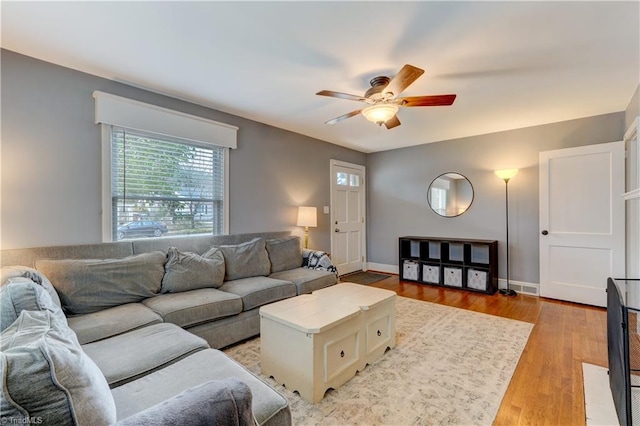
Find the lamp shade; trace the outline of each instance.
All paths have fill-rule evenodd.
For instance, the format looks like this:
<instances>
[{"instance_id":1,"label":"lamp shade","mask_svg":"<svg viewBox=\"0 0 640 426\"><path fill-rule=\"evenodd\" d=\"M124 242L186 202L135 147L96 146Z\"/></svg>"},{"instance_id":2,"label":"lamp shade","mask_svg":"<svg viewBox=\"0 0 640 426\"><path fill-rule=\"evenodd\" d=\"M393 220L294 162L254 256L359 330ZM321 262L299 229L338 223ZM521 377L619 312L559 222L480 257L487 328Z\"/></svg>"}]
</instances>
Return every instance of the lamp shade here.
<instances>
[{"instance_id":1,"label":"lamp shade","mask_svg":"<svg viewBox=\"0 0 640 426\"><path fill-rule=\"evenodd\" d=\"M383 103L379 103L366 108L362 111L362 115L368 120L375 123L380 125L386 122L390 119L397 113L398 109L398 105Z\"/></svg>"},{"instance_id":2,"label":"lamp shade","mask_svg":"<svg viewBox=\"0 0 640 426\"><path fill-rule=\"evenodd\" d=\"M503 180L507 181L514 177L518 173L518 169L504 169L502 170L496 170L495 173L497 177Z\"/></svg>"},{"instance_id":3,"label":"lamp shade","mask_svg":"<svg viewBox=\"0 0 640 426\"><path fill-rule=\"evenodd\" d=\"M317 227L317 208L315 207L300 206L298 209L298 213L297 226L313 227Z\"/></svg>"}]
</instances>

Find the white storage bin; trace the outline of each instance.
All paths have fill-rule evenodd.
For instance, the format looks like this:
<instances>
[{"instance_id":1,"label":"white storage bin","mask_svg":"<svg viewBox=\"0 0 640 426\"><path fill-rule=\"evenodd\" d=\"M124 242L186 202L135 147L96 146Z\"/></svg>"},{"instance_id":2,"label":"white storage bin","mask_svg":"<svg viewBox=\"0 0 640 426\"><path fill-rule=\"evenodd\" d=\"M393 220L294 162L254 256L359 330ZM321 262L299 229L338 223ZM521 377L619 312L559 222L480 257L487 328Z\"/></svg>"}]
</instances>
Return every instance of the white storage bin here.
<instances>
[{"instance_id":1,"label":"white storage bin","mask_svg":"<svg viewBox=\"0 0 640 426\"><path fill-rule=\"evenodd\" d=\"M409 280L418 280L419 264L416 262L408 260L405 260L403 264L403 278Z\"/></svg>"},{"instance_id":2,"label":"white storage bin","mask_svg":"<svg viewBox=\"0 0 640 426\"><path fill-rule=\"evenodd\" d=\"M467 276L467 287L469 288L486 291L487 287L487 272L485 271L469 268Z\"/></svg>"},{"instance_id":3,"label":"white storage bin","mask_svg":"<svg viewBox=\"0 0 640 426\"><path fill-rule=\"evenodd\" d=\"M436 265L423 265L422 277L422 281L427 283L440 284L440 267Z\"/></svg>"},{"instance_id":4,"label":"white storage bin","mask_svg":"<svg viewBox=\"0 0 640 426\"><path fill-rule=\"evenodd\" d=\"M449 286L462 287L462 269L453 267L444 267L444 284Z\"/></svg>"}]
</instances>

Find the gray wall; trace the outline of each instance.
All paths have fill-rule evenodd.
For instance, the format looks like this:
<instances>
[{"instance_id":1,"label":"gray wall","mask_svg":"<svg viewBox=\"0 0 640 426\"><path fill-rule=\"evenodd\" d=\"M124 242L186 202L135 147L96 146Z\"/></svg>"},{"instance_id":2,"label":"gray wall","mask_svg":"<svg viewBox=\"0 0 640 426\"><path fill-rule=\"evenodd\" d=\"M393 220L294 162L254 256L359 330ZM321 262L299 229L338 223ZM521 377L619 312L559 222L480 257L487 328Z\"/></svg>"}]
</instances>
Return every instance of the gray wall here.
<instances>
[{"instance_id":1,"label":"gray wall","mask_svg":"<svg viewBox=\"0 0 640 426\"><path fill-rule=\"evenodd\" d=\"M538 154L542 151L623 140L625 112L604 115L509 131L452 140L372 154L368 155L368 253L370 262L397 266L398 238L405 235L491 239L500 240L500 277L506 277L505 222L505 183L497 178L493 171L499 169L518 168L520 173L509 182L510 247L511 280L539 284L538 206ZM432 180L444 172L457 172L467 177L474 187L475 198L467 213L455 218L442 218L427 207L427 189Z\"/></svg>"},{"instance_id":2,"label":"gray wall","mask_svg":"<svg viewBox=\"0 0 640 426\"><path fill-rule=\"evenodd\" d=\"M66 244L92 243L101 241L101 188L100 127L94 123L94 102L91 92L98 90L238 126L238 149L230 152L230 233L262 231L290 230L301 235L302 230L295 226L297 205L311 205L319 207L318 227L310 229L310 246L324 250L330 250L329 216L321 213L322 207L330 202L330 158L366 165L366 154L211 109L58 66L2 49L1 54L1 202L0 245L4 248L14 248Z\"/></svg>"}]
</instances>

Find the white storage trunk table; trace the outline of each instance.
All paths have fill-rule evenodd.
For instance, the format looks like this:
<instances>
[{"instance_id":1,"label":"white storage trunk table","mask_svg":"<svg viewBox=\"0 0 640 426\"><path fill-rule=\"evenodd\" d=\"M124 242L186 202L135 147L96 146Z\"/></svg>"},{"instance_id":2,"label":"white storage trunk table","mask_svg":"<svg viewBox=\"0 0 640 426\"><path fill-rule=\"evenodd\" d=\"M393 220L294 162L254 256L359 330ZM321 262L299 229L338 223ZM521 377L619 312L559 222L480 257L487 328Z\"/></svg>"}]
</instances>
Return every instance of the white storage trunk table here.
<instances>
[{"instance_id":1,"label":"white storage trunk table","mask_svg":"<svg viewBox=\"0 0 640 426\"><path fill-rule=\"evenodd\" d=\"M302 398L313 403L319 402L327 389L338 387L385 353L386 349L395 347L395 292L351 283L341 283L306 295L302 295L260 307L261 347L261 369L263 374L273 377L275 381L293 391L298 391Z\"/></svg>"}]
</instances>

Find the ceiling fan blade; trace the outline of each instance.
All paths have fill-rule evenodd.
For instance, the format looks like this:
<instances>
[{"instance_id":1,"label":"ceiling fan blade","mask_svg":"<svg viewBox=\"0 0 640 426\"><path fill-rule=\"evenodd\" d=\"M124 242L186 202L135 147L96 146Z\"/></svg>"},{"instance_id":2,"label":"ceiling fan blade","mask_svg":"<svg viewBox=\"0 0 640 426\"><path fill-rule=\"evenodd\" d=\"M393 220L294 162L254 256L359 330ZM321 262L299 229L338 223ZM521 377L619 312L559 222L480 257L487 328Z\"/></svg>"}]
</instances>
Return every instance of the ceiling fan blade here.
<instances>
[{"instance_id":1,"label":"ceiling fan blade","mask_svg":"<svg viewBox=\"0 0 640 426\"><path fill-rule=\"evenodd\" d=\"M383 91L386 92L392 92L394 96L397 96L403 91L418 78L425 72L421 69L408 64L406 64L390 82Z\"/></svg>"},{"instance_id":2,"label":"ceiling fan blade","mask_svg":"<svg viewBox=\"0 0 640 426\"><path fill-rule=\"evenodd\" d=\"M340 116L330 120L326 121L325 124L335 124L346 119L357 115L361 113L361 110L359 109Z\"/></svg>"},{"instance_id":3,"label":"ceiling fan blade","mask_svg":"<svg viewBox=\"0 0 640 426\"><path fill-rule=\"evenodd\" d=\"M400 106L409 107L432 106L447 106L453 104L454 100L455 100L457 95L453 94L449 94L447 95L417 96L397 98L396 100Z\"/></svg>"},{"instance_id":4,"label":"ceiling fan blade","mask_svg":"<svg viewBox=\"0 0 640 426\"><path fill-rule=\"evenodd\" d=\"M338 98L357 101L366 101L366 99L361 96L354 95L338 92L326 90L323 90L316 93L316 95L318 95Z\"/></svg>"},{"instance_id":5,"label":"ceiling fan blade","mask_svg":"<svg viewBox=\"0 0 640 426\"><path fill-rule=\"evenodd\" d=\"M384 124L387 129L391 129L400 125L401 123L396 114L393 117L386 122Z\"/></svg>"}]
</instances>

